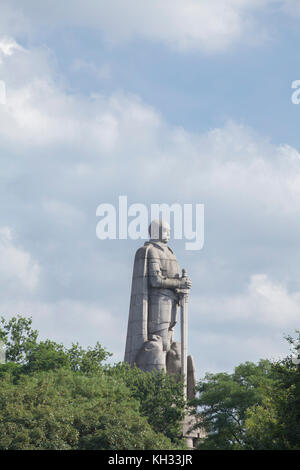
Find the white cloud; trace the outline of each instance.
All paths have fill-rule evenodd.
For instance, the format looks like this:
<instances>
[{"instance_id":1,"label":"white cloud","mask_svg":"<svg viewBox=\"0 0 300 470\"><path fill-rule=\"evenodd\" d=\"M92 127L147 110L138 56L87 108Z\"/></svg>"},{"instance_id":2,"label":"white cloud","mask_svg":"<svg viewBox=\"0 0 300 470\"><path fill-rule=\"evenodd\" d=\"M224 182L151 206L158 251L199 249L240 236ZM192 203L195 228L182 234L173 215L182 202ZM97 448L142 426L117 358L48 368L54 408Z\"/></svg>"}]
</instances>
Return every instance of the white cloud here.
<instances>
[{"instance_id":1,"label":"white cloud","mask_svg":"<svg viewBox=\"0 0 300 470\"><path fill-rule=\"evenodd\" d=\"M300 315L300 292L290 292L283 283L275 282L264 274L256 274L251 276L245 291L219 295L216 291L209 295L192 291L190 304L190 325L194 326L189 330L190 350L197 358L198 367L203 377L205 371L216 372L221 370L232 371L235 366L243 362L250 361L256 362L263 358L271 360L278 360L290 354L289 346L284 337L287 333L293 335L299 325Z\"/></svg>"},{"instance_id":2,"label":"white cloud","mask_svg":"<svg viewBox=\"0 0 300 470\"><path fill-rule=\"evenodd\" d=\"M235 329L233 325L231 328L223 333L219 331L214 333L207 331L192 329L189 334L190 340L189 346L193 348L197 358L198 378L203 377L205 372L216 373L222 371L226 371L232 373L235 367L240 364L248 361L257 362L261 359L267 359L276 361L285 357L290 353L288 344L281 334L274 334L270 335L265 331L257 331L251 334L247 334L247 330L243 331Z\"/></svg>"},{"instance_id":3,"label":"white cloud","mask_svg":"<svg viewBox=\"0 0 300 470\"><path fill-rule=\"evenodd\" d=\"M1 53L6 56L10 56L17 50L21 50L23 49L15 40L8 37L2 37L4 38L0 38L0 53Z\"/></svg>"},{"instance_id":4,"label":"white cloud","mask_svg":"<svg viewBox=\"0 0 300 470\"><path fill-rule=\"evenodd\" d=\"M66 92L55 79L55 74L50 64L51 62L48 51L34 49L29 52L18 48L18 54L12 57L5 57L2 67L1 76L6 82L6 105L0 107L0 135L3 142L11 146L22 146L31 147L57 144L108 152L114 150L124 134L135 133L138 141L143 141L160 123L160 118L157 112L142 103L138 97L121 94L117 94L110 97L94 94L88 98Z\"/></svg>"},{"instance_id":5,"label":"white cloud","mask_svg":"<svg viewBox=\"0 0 300 470\"><path fill-rule=\"evenodd\" d=\"M25 50L15 41L15 40L9 37L0 37L0 66L3 62L3 58L6 56L11 56L17 51Z\"/></svg>"},{"instance_id":6,"label":"white cloud","mask_svg":"<svg viewBox=\"0 0 300 470\"><path fill-rule=\"evenodd\" d=\"M87 28L91 30L99 30L109 42L117 44L140 38L164 44L172 49L183 52L190 51L201 51L207 53L212 53L224 51L234 45L238 45L242 43L261 44L274 34L268 25L260 20L260 14L269 15L275 10L282 14L293 16L300 14L299 0L157 0L112 0L108 2L104 0L67 0L53 6L53 2L48 0L38 3L34 0L26 0L26 6L22 0L3 0L1 5L0 28L0 34L24 34L31 36L42 33L45 29L56 32L58 28L72 27ZM85 68L87 72L105 78L109 76L110 72L107 66L97 69L96 65L86 62L78 65Z\"/></svg>"},{"instance_id":7,"label":"white cloud","mask_svg":"<svg viewBox=\"0 0 300 470\"><path fill-rule=\"evenodd\" d=\"M14 82L7 81L7 104L0 107L0 134L3 147L29 152L32 163L38 154L38 164L44 160L40 148L60 146L57 158L52 150L52 160L61 168L68 166L69 174L94 179L101 173L104 186L112 175L125 181L133 173L142 181L156 180L157 184L162 183L162 175L169 171L178 176L182 176L182 162L185 162L185 177L181 184L182 191L191 199L198 198L201 193L211 200L217 200L222 192L223 203L230 203L235 210L243 204L253 211L258 210L266 215L296 213L300 207L300 156L297 150L289 146L275 146L244 126L229 121L224 128L215 129L203 134L195 134L178 127L169 126L156 109L144 103L136 96L117 93L110 96L98 95L87 97L68 93L53 79L54 73L48 64L45 70L40 64L47 63L47 54L40 51L18 51L18 57L7 57L2 67L6 77L17 77ZM169 198L177 194L177 181L169 183ZM18 75L19 61L28 73L25 79ZM61 157L62 148L66 149L65 156ZM115 172L117 167L119 176Z\"/></svg>"},{"instance_id":8,"label":"white cloud","mask_svg":"<svg viewBox=\"0 0 300 470\"><path fill-rule=\"evenodd\" d=\"M108 2L104 0L90 0L86 2L82 0L66 0L53 7L53 2L45 0L41 3L31 0L26 0L26 7L18 0L9 0L10 7L14 6L17 12L21 11L38 30L43 28L52 29L62 26L85 27L100 30L109 41L120 42L137 38L144 38L162 43L172 48L183 51L192 50L199 50L207 52L221 51L242 40L256 41L258 36L262 35L262 26L257 23L256 13L261 11L268 5L278 4L278 0L142 0L112 0Z\"/></svg>"},{"instance_id":9,"label":"white cloud","mask_svg":"<svg viewBox=\"0 0 300 470\"><path fill-rule=\"evenodd\" d=\"M252 276L245 292L237 294L216 298L203 298L195 299L198 312L200 309L202 318L206 316L210 317L213 322L220 322L224 323L233 322L237 322L244 325L251 324L252 326L259 325L266 325L271 330L277 329L283 332L285 327L292 330L297 328L300 320L300 292L290 293L284 285L273 281L265 274L256 274Z\"/></svg>"},{"instance_id":10,"label":"white cloud","mask_svg":"<svg viewBox=\"0 0 300 470\"><path fill-rule=\"evenodd\" d=\"M17 292L20 287L31 291L38 286L40 274L40 268L38 263L32 258L31 254L21 248L16 246L13 237L12 230L8 227L0 227L0 279L2 286L2 291L5 289L11 288Z\"/></svg>"}]
</instances>

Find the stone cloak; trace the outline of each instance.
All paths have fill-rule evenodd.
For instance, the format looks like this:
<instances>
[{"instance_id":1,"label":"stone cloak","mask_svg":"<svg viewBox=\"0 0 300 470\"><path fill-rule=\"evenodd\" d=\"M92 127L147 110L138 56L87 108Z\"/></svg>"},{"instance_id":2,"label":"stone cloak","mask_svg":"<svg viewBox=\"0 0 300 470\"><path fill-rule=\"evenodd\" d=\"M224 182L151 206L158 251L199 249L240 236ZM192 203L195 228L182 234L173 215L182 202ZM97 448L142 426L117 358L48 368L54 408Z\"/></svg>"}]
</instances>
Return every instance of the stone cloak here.
<instances>
[{"instance_id":1,"label":"stone cloak","mask_svg":"<svg viewBox=\"0 0 300 470\"><path fill-rule=\"evenodd\" d=\"M143 345L148 339L148 269L147 264L148 251L152 243L146 242L144 246L138 249L135 256L133 271L131 293L126 343L124 361L128 363L132 366L136 363L137 354L141 349Z\"/></svg>"}]
</instances>

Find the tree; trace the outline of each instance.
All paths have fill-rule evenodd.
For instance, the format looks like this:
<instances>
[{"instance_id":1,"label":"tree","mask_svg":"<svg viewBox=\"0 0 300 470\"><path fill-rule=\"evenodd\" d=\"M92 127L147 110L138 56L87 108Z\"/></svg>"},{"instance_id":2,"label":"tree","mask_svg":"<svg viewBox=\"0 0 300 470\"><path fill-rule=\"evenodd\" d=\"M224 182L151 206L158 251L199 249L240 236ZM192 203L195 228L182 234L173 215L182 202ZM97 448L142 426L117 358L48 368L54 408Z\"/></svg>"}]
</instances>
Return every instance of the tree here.
<instances>
[{"instance_id":1,"label":"tree","mask_svg":"<svg viewBox=\"0 0 300 470\"><path fill-rule=\"evenodd\" d=\"M247 410L252 406L260 404L263 398L263 389L274 381L271 363L266 360L261 360L258 365L250 362L237 366L233 374L224 373L212 374L206 374L205 378L199 381L197 388L200 396L193 403L200 408L197 414L198 421L205 430L207 434L206 438L200 442L199 449L250 449L251 445L245 431L245 423Z\"/></svg>"},{"instance_id":2,"label":"tree","mask_svg":"<svg viewBox=\"0 0 300 470\"><path fill-rule=\"evenodd\" d=\"M247 362L236 367L233 374L222 373L216 374L207 374L198 384L199 397L193 403L199 407L197 415L198 420L207 432L207 437L200 442L199 449L222 449L273 450L278 449L283 450L300 449L300 368L290 356L282 360L273 362L262 359L257 365ZM300 344L300 335L297 342L290 337L286 338L292 344Z\"/></svg>"},{"instance_id":3,"label":"tree","mask_svg":"<svg viewBox=\"0 0 300 470\"><path fill-rule=\"evenodd\" d=\"M60 344L48 339L44 341L38 341L38 331L32 329L32 319L18 316L7 321L2 317L0 323L0 337L6 348L6 360L22 366L19 369L20 373L30 373L36 371L42 371L56 369L62 367L67 367L74 371L80 371L84 373L98 372L102 369L104 361L112 355L97 342L94 348L88 347L86 350L77 343L73 343L71 348L67 348Z\"/></svg>"},{"instance_id":4,"label":"tree","mask_svg":"<svg viewBox=\"0 0 300 470\"><path fill-rule=\"evenodd\" d=\"M172 449L184 447L180 438L184 404L182 390L182 385L166 374L158 373L145 373L137 369L132 369L125 364L110 366L104 363L110 355L98 342L94 348L85 349L74 343L70 349L50 340L38 341L38 332L32 329L32 321L19 316L7 321L1 319L0 337L5 344L8 362L0 366L0 449Z\"/></svg>"},{"instance_id":5,"label":"tree","mask_svg":"<svg viewBox=\"0 0 300 470\"><path fill-rule=\"evenodd\" d=\"M253 406L247 410L245 426L247 434L257 449L282 450L300 450L300 367L297 360L296 363L291 356L277 362L272 365L272 369L275 379L272 385L263 390L263 400L259 405ZM300 343L300 335L298 331L298 340L288 337L286 338L296 349Z\"/></svg>"},{"instance_id":6,"label":"tree","mask_svg":"<svg viewBox=\"0 0 300 470\"><path fill-rule=\"evenodd\" d=\"M112 367L107 369L108 374L124 382L131 391L132 396L140 402L140 411L143 416L147 417L148 421L155 431L163 434L170 438L172 442L182 445L182 423L184 416L184 409L185 405L183 393L183 383L176 380L173 376L155 371L151 372L144 372L136 367L132 369L128 364L120 363Z\"/></svg>"},{"instance_id":7,"label":"tree","mask_svg":"<svg viewBox=\"0 0 300 470\"><path fill-rule=\"evenodd\" d=\"M32 319L19 316L6 321L4 317L1 317L0 324L0 340L6 345L6 360L15 362L16 363L25 363L27 355L33 346L37 344L37 340L38 334L37 330L33 330L31 326L32 324Z\"/></svg>"},{"instance_id":8,"label":"tree","mask_svg":"<svg viewBox=\"0 0 300 470\"><path fill-rule=\"evenodd\" d=\"M174 448L169 439L162 434L156 433L149 424L146 418L141 416L139 412L139 403L131 397L130 390L121 382L104 374L88 376L65 369L54 370L56 371L40 372L20 377L17 384L9 372L0 378L0 450L43 449L61 450L68 449L95 449L99 450L128 449L170 449Z\"/></svg>"}]
</instances>

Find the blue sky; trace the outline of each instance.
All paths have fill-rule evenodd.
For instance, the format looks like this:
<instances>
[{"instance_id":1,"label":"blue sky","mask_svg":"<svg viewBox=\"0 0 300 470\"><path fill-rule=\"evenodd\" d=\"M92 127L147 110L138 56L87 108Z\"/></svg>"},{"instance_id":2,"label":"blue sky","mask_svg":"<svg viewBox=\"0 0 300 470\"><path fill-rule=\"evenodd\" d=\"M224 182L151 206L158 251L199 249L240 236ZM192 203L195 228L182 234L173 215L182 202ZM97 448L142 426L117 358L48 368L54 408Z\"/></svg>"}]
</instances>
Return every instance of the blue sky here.
<instances>
[{"instance_id":1,"label":"blue sky","mask_svg":"<svg viewBox=\"0 0 300 470\"><path fill-rule=\"evenodd\" d=\"M113 353L115 360L122 360L125 343L133 256L141 241L101 241L96 238L96 207L102 202L117 203L119 195L127 194L129 203L205 203L205 246L200 252L186 252L182 241L171 241L181 265L187 267L193 280L190 307L189 349L195 358L198 376L207 371L230 370L240 362L264 357L275 358L289 352L283 336L299 328L300 302L299 210L300 202L299 106L291 104L292 82L300 78L299 50L300 4L297 0L136 0L44 2L11 0L0 0L0 79L6 83L6 104L0 105L0 240L2 300L1 311L8 317L17 313L31 315L42 336L69 344L73 341L88 345L99 341Z\"/></svg>"}]
</instances>

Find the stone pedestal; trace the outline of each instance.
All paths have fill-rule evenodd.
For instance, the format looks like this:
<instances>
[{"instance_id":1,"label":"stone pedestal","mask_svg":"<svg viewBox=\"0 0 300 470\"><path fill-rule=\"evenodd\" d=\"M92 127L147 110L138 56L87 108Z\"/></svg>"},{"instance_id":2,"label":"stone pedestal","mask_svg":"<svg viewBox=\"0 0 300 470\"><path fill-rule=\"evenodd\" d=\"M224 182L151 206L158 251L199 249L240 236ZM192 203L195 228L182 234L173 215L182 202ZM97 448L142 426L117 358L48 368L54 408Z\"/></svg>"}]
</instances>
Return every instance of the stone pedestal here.
<instances>
[{"instance_id":1,"label":"stone pedestal","mask_svg":"<svg viewBox=\"0 0 300 470\"><path fill-rule=\"evenodd\" d=\"M198 427L190 432L189 432L191 428L195 426L197 423L195 416L191 415L191 416L187 414L185 417L183 424L183 437L185 438L186 442L188 448L192 449L196 448L198 443L200 439L205 437L205 433L203 429L201 429L198 422Z\"/></svg>"}]
</instances>

